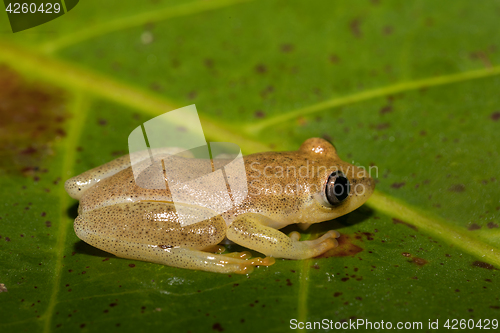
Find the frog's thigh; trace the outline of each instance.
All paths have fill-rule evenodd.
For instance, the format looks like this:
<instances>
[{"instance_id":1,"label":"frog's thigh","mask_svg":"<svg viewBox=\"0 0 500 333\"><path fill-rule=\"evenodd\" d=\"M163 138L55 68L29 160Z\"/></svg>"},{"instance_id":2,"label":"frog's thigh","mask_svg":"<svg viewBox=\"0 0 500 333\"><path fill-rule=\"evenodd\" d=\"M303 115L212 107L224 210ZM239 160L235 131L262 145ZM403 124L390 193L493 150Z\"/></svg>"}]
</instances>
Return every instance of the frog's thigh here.
<instances>
[{"instance_id":1,"label":"frog's thigh","mask_svg":"<svg viewBox=\"0 0 500 333\"><path fill-rule=\"evenodd\" d=\"M229 257L201 251L202 250L217 244L225 237L226 226L225 222L219 215L197 223L181 227L173 205L168 203L148 202L138 202L109 206L84 213L77 217L74 224L75 231L79 238L91 245L120 257L158 263L178 267L225 273L233 272L238 273L247 273L250 266L259 265L256 261ZM201 210L197 214L203 214L203 208L193 208Z\"/></svg>"},{"instance_id":2,"label":"frog's thigh","mask_svg":"<svg viewBox=\"0 0 500 333\"><path fill-rule=\"evenodd\" d=\"M75 199L80 199L85 191L101 180L112 176L120 171L130 167L131 163L131 156L133 156L135 162L138 163L150 158L150 152L147 150L133 153L132 155L128 154L115 159L107 163L87 171L66 181L65 184L65 188L68 194ZM183 149L174 147L168 147L164 148L160 148L152 149L152 153L156 155L168 155L177 154L183 151Z\"/></svg>"},{"instance_id":3,"label":"frog's thigh","mask_svg":"<svg viewBox=\"0 0 500 333\"><path fill-rule=\"evenodd\" d=\"M303 259L317 256L338 245L336 238L339 238L339 233L333 230L328 232L318 239L310 241L299 241L297 237L290 238L279 230L264 225L259 222L260 218L257 214L245 214L237 219L231 224L226 233L229 240L269 256L281 258L294 259Z\"/></svg>"}]
</instances>

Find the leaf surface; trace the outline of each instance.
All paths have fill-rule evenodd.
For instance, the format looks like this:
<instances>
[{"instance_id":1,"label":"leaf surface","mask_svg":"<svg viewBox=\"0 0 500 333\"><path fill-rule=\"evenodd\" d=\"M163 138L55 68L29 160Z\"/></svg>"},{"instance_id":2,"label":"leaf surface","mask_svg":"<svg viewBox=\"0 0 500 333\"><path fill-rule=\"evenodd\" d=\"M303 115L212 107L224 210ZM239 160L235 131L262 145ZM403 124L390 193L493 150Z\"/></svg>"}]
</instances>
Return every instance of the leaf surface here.
<instances>
[{"instance_id":1,"label":"leaf surface","mask_svg":"<svg viewBox=\"0 0 500 333\"><path fill-rule=\"evenodd\" d=\"M500 3L491 0L480 5L466 1L370 1L357 2L303 1L156 1L138 4L111 0L103 2L82 1L71 12L42 26L18 33L0 35L0 112L4 123L0 127L1 162L0 259L1 299L0 324L1 332L99 330L196 332L203 331L284 331L293 327L290 320L336 322L362 319L374 322L420 322L426 330L430 321L439 320L440 329L448 319L493 319L499 317L500 219L499 155L500 145L500 67L498 17ZM72 228L77 203L64 192L64 180L127 153L127 135L142 122L173 109L196 103L208 140L235 142L247 153L268 150L295 150L308 137L323 137L333 142L344 160L370 168L377 180L377 191L365 206L341 218L312 226L305 236L312 238L334 227L342 234L341 245L325 257L299 261L278 259L274 266L258 268L249 276L205 273L116 258L79 241ZM2 18L0 29L10 31Z\"/></svg>"}]
</instances>

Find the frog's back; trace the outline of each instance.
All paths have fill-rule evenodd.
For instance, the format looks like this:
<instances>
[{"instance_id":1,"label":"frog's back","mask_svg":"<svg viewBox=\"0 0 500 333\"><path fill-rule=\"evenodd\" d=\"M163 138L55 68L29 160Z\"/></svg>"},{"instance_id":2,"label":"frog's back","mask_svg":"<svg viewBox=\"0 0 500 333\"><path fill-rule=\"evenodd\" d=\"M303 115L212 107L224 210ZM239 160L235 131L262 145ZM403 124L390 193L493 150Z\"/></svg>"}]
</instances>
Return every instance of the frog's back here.
<instances>
[{"instance_id":1,"label":"frog's back","mask_svg":"<svg viewBox=\"0 0 500 333\"><path fill-rule=\"evenodd\" d=\"M148 161L144 161L144 165L134 169L130 166L109 177L102 179L86 190L80 199L80 209L84 211L121 203L145 201L150 202L173 202L173 197L170 188L183 190L175 193L182 193L176 197L176 203L183 203L190 204L195 202L203 206L203 201L198 198L210 198L211 202L226 200L228 188L222 187L217 183L221 178L209 177L213 166L210 164L210 160L168 156L177 160L167 174L164 167L152 164ZM166 178L170 175L175 175L176 182ZM134 176L134 170L138 176Z\"/></svg>"}]
</instances>

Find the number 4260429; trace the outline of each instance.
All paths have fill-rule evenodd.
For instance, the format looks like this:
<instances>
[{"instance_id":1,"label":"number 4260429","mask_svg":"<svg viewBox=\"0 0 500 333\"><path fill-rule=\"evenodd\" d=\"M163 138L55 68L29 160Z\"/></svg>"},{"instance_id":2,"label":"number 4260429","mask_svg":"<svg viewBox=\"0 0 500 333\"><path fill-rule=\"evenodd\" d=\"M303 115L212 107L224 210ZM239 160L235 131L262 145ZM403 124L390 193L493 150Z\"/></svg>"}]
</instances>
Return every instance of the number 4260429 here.
<instances>
[{"instance_id":1,"label":"number 4260429","mask_svg":"<svg viewBox=\"0 0 500 333\"><path fill-rule=\"evenodd\" d=\"M45 13L49 14L54 13L59 13L61 10L61 5L58 3L42 3L38 6L37 4L33 3L9 3L6 9L7 12L15 14L28 13Z\"/></svg>"}]
</instances>

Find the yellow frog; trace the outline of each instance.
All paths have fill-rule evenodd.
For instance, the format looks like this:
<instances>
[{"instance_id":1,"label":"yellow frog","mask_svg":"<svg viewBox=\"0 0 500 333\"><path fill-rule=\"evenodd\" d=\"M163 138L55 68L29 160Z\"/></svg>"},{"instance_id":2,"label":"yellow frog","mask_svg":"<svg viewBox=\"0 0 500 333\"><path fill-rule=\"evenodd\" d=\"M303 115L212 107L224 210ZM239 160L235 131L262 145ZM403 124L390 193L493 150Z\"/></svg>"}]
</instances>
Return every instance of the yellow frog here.
<instances>
[{"instance_id":1,"label":"yellow frog","mask_svg":"<svg viewBox=\"0 0 500 333\"><path fill-rule=\"evenodd\" d=\"M288 236L277 229L299 222L303 230L311 224L330 220L348 213L362 205L372 193L376 184L365 170L340 160L333 145L320 138L312 138L305 141L297 151L283 152L265 152L244 156L244 162L248 185L247 195L238 205L223 213L186 226L180 225L169 189L147 189L137 186L130 163L129 154L67 180L65 187L70 196L80 200L79 214L74 223L75 232L79 238L91 245L120 257L146 261L177 267L224 273L250 273L254 266L274 264L274 258L303 259L317 256L338 245L339 232L331 230L315 240L300 241L300 233L294 231ZM235 243L264 254L265 258L250 258L250 252L224 254L213 253L218 244L227 239ZM192 207L192 213L201 217L209 215L206 207ZM179 150L166 148L164 154L176 154ZM185 163L192 163L197 159L186 157L177 157L185 159Z\"/></svg>"}]
</instances>

